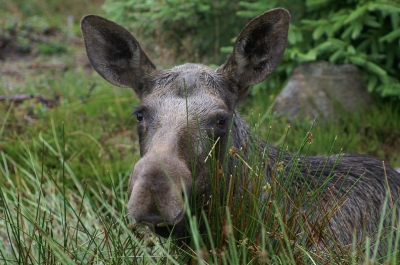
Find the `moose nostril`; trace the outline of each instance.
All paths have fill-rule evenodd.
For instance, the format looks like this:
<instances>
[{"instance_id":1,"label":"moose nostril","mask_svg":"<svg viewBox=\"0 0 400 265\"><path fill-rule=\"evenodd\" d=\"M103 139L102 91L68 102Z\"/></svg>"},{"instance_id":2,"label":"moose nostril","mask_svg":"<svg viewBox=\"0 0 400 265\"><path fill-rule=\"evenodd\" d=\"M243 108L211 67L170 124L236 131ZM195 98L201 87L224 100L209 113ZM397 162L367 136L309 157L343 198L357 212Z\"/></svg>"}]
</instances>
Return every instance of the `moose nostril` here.
<instances>
[{"instance_id":1,"label":"moose nostril","mask_svg":"<svg viewBox=\"0 0 400 265\"><path fill-rule=\"evenodd\" d=\"M154 234L155 232L155 228L154 224L149 222L143 221L139 223L146 226L153 232Z\"/></svg>"},{"instance_id":2,"label":"moose nostril","mask_svg":"<svg viewBox=\"0 0 400 265\"><path fill-rule=\"evenodd\" d=\"M163 223L159 223L155 226L160 227L168 227L169 225L169 223L165 222L161 222Z\"/></svg>"},{"instance_id":3,"label":"moose nostril","mask_svg":"<svg viewBox=\"0 0 400 265\"><path fill-rule=\"evenodd\" d=\"M141 223L145 225L151 226L152 225L154 226L160 223L165 222L165 220L162 216L156 215L150 215L152 216L147 216L135 219L137 223Z\"/></svg>"}]
</instances>

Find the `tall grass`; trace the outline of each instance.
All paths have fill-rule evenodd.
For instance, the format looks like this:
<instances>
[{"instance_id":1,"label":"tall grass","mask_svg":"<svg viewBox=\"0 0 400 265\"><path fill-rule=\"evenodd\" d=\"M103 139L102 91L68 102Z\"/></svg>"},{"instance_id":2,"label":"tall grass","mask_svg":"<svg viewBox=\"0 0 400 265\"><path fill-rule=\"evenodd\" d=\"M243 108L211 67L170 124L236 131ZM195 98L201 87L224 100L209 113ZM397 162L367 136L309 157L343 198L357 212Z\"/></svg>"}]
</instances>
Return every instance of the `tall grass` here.
<instances>
[{"instance_id":1,"label":"tall grass","mask_svg":"<svg viewBox=\"0 0 400 265\"><path fill-rule=\"evenodd\" d=\"M328 154L332 141L336 138L333 153L341 152L363 154L379 158L392 167L400 167L400 106L397 102L386 99L375 98L375 102L369 109L362 112L342 113L340 119L336 120L326 121L321 118L311 119L302 118L295 121L290 121L285 117L276 117L272 111L275 97L280 92L280 88L268 88L263 87L258 91L256 96L251 96L244 102L242 111L249 117L254 113L261 113L261 137L262 135L265 139L270 131L269 141L278 145L282 144L286 128L289 123L291 127L291 131L286 140L286 146L292 152L296 152L304 137L313 123L313 128L312 133L315 144L311 145L308 151L308 155L324 155ZM268 129L272 126L272 130Z\"/></svg>"},{"instance_id":2,"label":"tall grass","mask_svg":"<svg viewBox=\"0 0 400 265\"><path fill-rule=\"evenodd\" d=\"M12 158L3 152L0 155L2 161L0 171L7 181L0 188L0 247L0 259L3 264L135 264L151 263L162 264L164 259L174 260L170 253L173 246L170 241L165 241L161 248L159 241L152 235L133 226L126 217L126 190L123 185L128 181L129 172L115 176L110 175L111 187L105 186L101 178L91 179L80 181L76 176L73 170L58 151L57 146L64 146L55 136L53 145L42 138L43 156L39 159L32 157L27 149L30 158L26 165L17 164ZM59 157L59 173L55 175L43 171L43 163L46 158L45 151L49 151L51 156ZM12 176L13 170L17 176ZM156 246L151 249L147 246Z\"/></svg>"},{"instance_id":3,"label":"tall grass","mask_svg":"<svg viewBox=\"0 0 400 265\"><path fill-rule=\"evenodd\" d=\"M148 229L133 224L126 212L127 193L125 188L130 172L108 175L110 185L106 185L100 176L90 179L80 179L65 157L65 131L54 131L52 139L39 136L36 145L42 146L40 155L31 153L29 145L24 147L27 155L19 164L5 152L0 153L1 160L0 171L6 180L0 189L0 238L0 261L5 264L180 264L187 262L195 264L375 264L378 244L388 246L388 255L379 261L388 264L398 263L399 223L394 216L389 231L381 221L373 238L348 246L341 245L329 228L328 220L337 210L342 198L326 204L320 202L327 191L310 186L296 187L293 180L297 164L287 165L279 163L272 170L272 180L266 183L265 177L267 166L264 162L268 154L266 149L260 149L256 141L251 148L258 151L252 153L228 147L227 156L237 160L236 167L229 176L222 169L225 165L216 160L215 149L211 151L207 164L211 178L212 195L193 207L187 208L190 243L182 244L171 239L161 239L150 233ZM294 163L301 154L306 154L313 141L307 133L294 157ZM57 158L58 164L55 173L45 172L44 165L49 158ZM382 218L390 213L391 209L382 208ZM260 131L260 126L251 126L256 136ZM288 128L281 146L286 147L286 138L290 133ZM193 201L186 197L188 206Z\"/></svg>"},{"instance_id":4,"label":"tall grass","mask_svg":"<svg viewBox=\"0 0 400 265\"><path fill-rule=\"evenodd\" d=\"M211 264L357 264L365 262L376 263L378 258L380 262L384 261L390 264L395 264L399 257L398 249L399 236L396 232L400 225L395 209L388 209L388 205L392 206L397 203L385 201L377 231L371 238L365 237L363 241L344 246L330 227L329 220L340 208L346 197L333 198L327 201L322 198L331 197L328 187L328 183L333 174L318 188L311 183L299 183L295 176L302 157L306 156L313 141L311 131L304 138L290 164L286 165L282 163L285 152L286 140L289 133L289 127L284 135L281 152L277 159L277 163L272 169L267 167L268 151L260 148L258 141L254 141L247 151L231 148L225 152L238 160L231 176L222 170L220 162L210 158L208 165L212 183L212 194L194 220L190 218L191 237L194 242L192 246L196 251L197 258ZM388 250L387 256L379 258L378 251L379 245ZM259 118L253 129L253 134L260 136ZM384 221L389 216L393 216L389 226L384 228ZM267 169L272 176L270 182L266 182ZM198 236L198 230L202 227L204 233L203 237ZM334 142L328 152L328 157L332 155ZM308 176L317 180L319 176ZM341 162L339 156L336 163ZM393 247L393 241L397 245Z\"/></svg>"},{"instance_id":5,"label":"tall grass","mask_svg":"<svg viewBox=\"0 0 400 265\"><path fill-rule=\"evenodd\" d=\"M273 179L267 183L264 178L266 169L264 161L268 154L265 150L249 153L244 150L231 150L228 143L227 157L234 157L238 163L231 176L226 172L227 162L216 161L214 148L207 163L211 178L212 195L188 210L188 228L191 241L183 246L177 242L157 238L146 229L134 225L126 212L126 188L132 164L138 159L136 138L128 109L138 100L128 90L114 89L94 75L75 69L60 73L24 73L24 83L13 83L13 93L39 93L50 97L54 94L61 95L58 107L50 108L31 101L21 104L5 103L1 109L0 162L0 264L55 264L59 263L98 264L180 264L184 263L219 264L358 264L364 262L376 263L376 246L383 244L398 250L397 220L393 219L389 230L381 223L377 232L382 235L378 241L368 240L349 246L340 245L327 227L327 221L341 201L335 201L330 205L314 204L324 193L315 191L312 186L297 187L291 182L294 172L288 165L280 164L273 170ZM265 106L256 98L251 101L255 113L262 113L259 118L248 114L253 134L294 153L296 157L318 153L330 154L339 152L345 142L345 150L363 148L357 145L370 139L369 146L379 146L380 140L370 136L379 131L395 132L398 125L398 107L389 105L374 107L359 120L348 118L352 123L336 126L332 124L325 127L317 124L312 126L307 122L292 124L289 128L284 120L275 118L266 110L255 106ZM385 264L397 264L399 254L389 252ZM379 115L384 115L387 122L373 126ZM36 120L32 124L24 120L26 112ZM369 131L369 136L359 133L359 125ZM0 88L4 94L12 92L4 85ZM383 217L392 211L385 207ZM2 84L7 84L6 76L2 76ZM255 141L251 149L259 150ZM354 139L347 135L358 135ZM362 149L365 154L369 149Z\"/></svg>"},{"instance_id":6,"label":"tall grass","mask_svg":"<svg viewBox=\"0 0 400 265\"><path fill-rule=\"evenodd\" d=\"M393 213L392 224L388 230L381 220L377 233L378 242L372 244L372 238L351 246L340 246L327 227L327 220L339 201L330 205L314 204L323 193L314 190L311 186L296 187L290 182L294 171L286 165L280 163L273 171L273 179L268 183L263 177L267 169L264 161L268 154L263 150L249 154L242 150L227 149L228 157L234 157L238 163L231 175L226 173L227 162L220 164L213 150L207 164L211 177L212 195L188 209L188 228L191 241L183 246L174 240L157 238L146 229L133 224L126 212L126 188L132 164L138 159L136 138L128 109L138 100L127 90L113 89L96 75L88 74L84 69L61 71L40 71L19 67L16 76L0 75L0 94L28 93L44 95L48 97L60 96L59 105L53 109L33 101L20 104L2 103L0 112L0 264L126 264L270 264L368 264L379 263L375 260L378 244L385 244L390 249L399 250L398 221ZM295 158L301 155L324 154L328 155L341 151L370 154L390 162L394 166L400 167L400 149L396 149L400 135L400 110L398 105L381 102L359 117L347 114L339 123L323 125L317 122L310 132L311 121L300 121L287 126L287 120L275 118L268 109L273 100L270 92L260 92L245 102L244 112L263 113L251 122L254 134L280 146L284 150L295 152ZM22 1L0 0L0 5L7 8L9 12L27 17L38 15L45 16L52 24L65 26L65 15L73 14L76 23L83 14L100 12L100 1ZM378 262L386 264L399 264L399 253L389 251L388 255ZM38 61L52 61L55 57L40 57ZM75 59L69 55L59 59L69 62ZM383 208L382 217L391 213L390 208ZM76 33L80 27L75 23ZM26 116L33 117L28 122Z\"/></svg>"}]
</instances>

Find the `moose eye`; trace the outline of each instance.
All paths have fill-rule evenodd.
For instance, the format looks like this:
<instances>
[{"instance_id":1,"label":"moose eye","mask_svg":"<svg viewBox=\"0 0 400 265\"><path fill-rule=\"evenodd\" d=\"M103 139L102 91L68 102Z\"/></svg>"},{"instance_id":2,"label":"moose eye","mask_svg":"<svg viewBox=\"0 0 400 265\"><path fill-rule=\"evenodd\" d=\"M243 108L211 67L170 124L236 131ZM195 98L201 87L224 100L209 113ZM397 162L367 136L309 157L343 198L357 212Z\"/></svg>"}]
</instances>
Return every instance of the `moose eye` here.
<instances>
[{"instance_id":1,"label":"moose eye","mask_svg":"<svg viewBox=\"0 0 400 265\"><path fill-rule=\"evenodd\" d=\"M228 119L225 117L221 117L220 119L219 117L217 124L218 126L222 126L226 125Z\"/></svg>"},{"instance_id":2,"label":"moose eye","mask_svg":"<svg viewBox=\"0 0 400 265\"><path fill-rule=\"evenodd\" d=\"M140 111L136 113L138 123L139 121L140 123L143 119L143 112Z\"/></svg>"}]
</instances>

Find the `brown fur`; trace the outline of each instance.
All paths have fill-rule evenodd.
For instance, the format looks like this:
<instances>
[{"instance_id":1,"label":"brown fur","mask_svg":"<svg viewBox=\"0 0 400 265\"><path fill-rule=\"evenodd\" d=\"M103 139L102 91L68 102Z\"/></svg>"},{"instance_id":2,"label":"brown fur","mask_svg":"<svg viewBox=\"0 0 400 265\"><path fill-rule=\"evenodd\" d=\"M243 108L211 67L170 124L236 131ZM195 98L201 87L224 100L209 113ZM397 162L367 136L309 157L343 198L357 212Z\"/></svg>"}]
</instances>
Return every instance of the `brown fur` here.
<instances>
[{"instance_id":1,"label":"brown fur","mask_svg":"<svg viewBox=\"0 0 400 265\"><path fill-rule=\"evenodd\" d=\"M141 158L135 166L130 178L128 210L135 221L149 226L158 234L168 236L173 226L172 236L180 236L185 230L184 217L183 193L194 197L209 193L210 185L209 175L204 161L208 151L206 143L208 138L218 139L217 150L226 150L228 135L231 134L233 147L240 148L253 139L246 124L237 112L236 107L247 94L251 85L261 82L275 69L282 57L286 46L290 15L285 9L273 9L252 20L242 31L237 38L232 52L227 62L216 70L200 64L186 64L167 70L156 68L143 51L135 38L124 28L101 17L90 15L82 19L82 30L89 59L98 73L112 84L133 89L141 101L135 112L138 118L137 128L139 137ZM359 236L365 226L367 234L374 232L385 195L385 175L381 162L373 158L357 155L345 155L339 164L335 166L336 157L313 157L301 158L304 166L298 168L297 184L304 182L323 183L332 171L334 176L329 185L333 195L341 196L356 183L341 208L340 214L333 215L330 224L340 237L342 244L351 243L354 230ZM393 170L387 167L386 174L393 200L397 200L400 186L400 175ZM273 168L277 157L278 148L261 143L261 148L268 148L268 164ZM286 164L290 164L293 156L287 153L283 158ZM223 161L225 154L219 151L218 160ZM344 181L338 177L344 174L348 176ZM326 168L319 166L327 161ZM266 180L270 179L271 175L267 173ZM230 161L230 169L234 162ZM364 172L364 177L358 180Z\"/></svg>"}]
</instances>

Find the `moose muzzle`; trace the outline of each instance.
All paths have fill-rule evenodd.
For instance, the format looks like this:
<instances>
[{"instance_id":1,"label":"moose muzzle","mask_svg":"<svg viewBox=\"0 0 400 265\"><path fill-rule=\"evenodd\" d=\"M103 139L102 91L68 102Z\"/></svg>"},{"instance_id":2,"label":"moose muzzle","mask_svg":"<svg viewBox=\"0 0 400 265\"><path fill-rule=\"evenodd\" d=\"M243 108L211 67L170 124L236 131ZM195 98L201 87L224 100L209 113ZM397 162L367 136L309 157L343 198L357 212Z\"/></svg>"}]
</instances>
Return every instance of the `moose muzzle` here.
<instances>
[{"instance_id":1,"label":"moose muzzle","mask_svg":"<svg viewBox=\"0 0 400 265\"><path fill-rule=\"evenodd\" d=\"M129 190L130 196L128 204L128 209L130 214L138 224L142 224L148 226L152 231L161 236L166 237L171 235L178 236L184 231L185 225L185 212L184 199L185 193L189 198L192 184L191 174L188 168L182 160L174 156L172 157L165 154L148 153L136 164L132 173L130 181Z\"/></svg>"}]
</instances>

